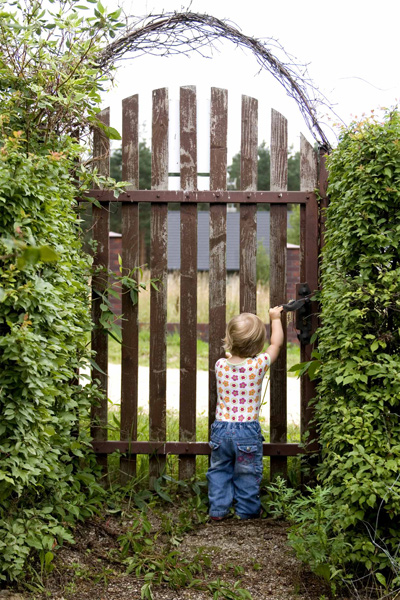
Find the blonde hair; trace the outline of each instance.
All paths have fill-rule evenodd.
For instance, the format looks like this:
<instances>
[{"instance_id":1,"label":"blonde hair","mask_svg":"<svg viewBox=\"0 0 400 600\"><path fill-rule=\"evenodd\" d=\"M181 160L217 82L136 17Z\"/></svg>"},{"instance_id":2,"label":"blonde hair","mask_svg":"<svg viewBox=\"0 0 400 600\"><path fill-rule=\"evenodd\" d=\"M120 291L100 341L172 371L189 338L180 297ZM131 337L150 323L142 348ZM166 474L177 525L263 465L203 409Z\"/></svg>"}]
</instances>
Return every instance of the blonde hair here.
<instances>
[{"instance_id":1,"label":"blonde hair","mask_svg":"<svg viewBox=\"0 0 400 600\"><path fill-rule=\"evenodd\" d=\"M226 335L223 341L223 346L226 352L243 358L252 357L261 352L266 340L266 331L265 326L259 317L251 313L243 313L231 319L228 324L226 330Z\"/></svg>"}]
</instances>

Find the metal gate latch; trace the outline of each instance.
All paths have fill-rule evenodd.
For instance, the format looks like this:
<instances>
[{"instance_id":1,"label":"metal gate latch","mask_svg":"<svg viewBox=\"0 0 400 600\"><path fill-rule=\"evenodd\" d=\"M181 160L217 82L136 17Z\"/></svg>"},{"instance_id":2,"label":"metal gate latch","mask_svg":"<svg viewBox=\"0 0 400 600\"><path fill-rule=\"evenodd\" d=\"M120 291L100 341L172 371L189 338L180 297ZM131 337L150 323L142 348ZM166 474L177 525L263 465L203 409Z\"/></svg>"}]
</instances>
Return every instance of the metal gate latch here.
<instances>
[{"instance_id":1,"label":"metal gate latch","mask_svg":"<svg viewBox=\"0 0 400 600\"><path fill-rule=\"evenodd\" d=\"M297 292L303 302L296 312L295 328L300 331L297 336L301 344L306 345L310 343L312 332L311 305L310 297L311 293L310 286L306 283L301 283L298 288Z\"/></svg>"},{"instance_id":2,"label":"metal gate latch","mask_svg":"<svg viewBox=\"0 0 400 600\"><path fill-rule=\"evenodd\" d=\"M306 345L310 343L311 333L311 302L309 296L311 295L311 291L307 283L299 283L297 289L297 295L301 297L296 300L292 300L288 303L282 305L285 312L296 312L295 328L301 332L297 336L302 345Z\"/></svg>"}]
</instances>

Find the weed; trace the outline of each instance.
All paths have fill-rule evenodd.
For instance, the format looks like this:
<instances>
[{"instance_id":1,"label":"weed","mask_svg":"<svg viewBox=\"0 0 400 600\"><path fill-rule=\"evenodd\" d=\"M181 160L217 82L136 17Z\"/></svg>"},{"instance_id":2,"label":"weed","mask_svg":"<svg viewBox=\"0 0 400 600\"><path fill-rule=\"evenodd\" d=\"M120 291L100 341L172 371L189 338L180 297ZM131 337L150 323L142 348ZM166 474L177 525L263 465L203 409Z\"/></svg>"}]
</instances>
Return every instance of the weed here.
<instances>
[{"instance_id":1,"label":"weed","mask_svg":"<svg viewBox=\"0 0 400 600\"><path fill-rule=\"evenodd\" d=\"M251 599L250 593L241 586L239 580L233 585L218 578L214 581L209 581L205 575L205 571L211 568L210 548L198 548L195 555L189 558L180 553L179 547L185 534L207 521L207 496L205 492L205 482L194 479L187 481L177 480L167 474L158 479L153 493L147 491L148 496L140 498L145 505L140 511L130 503L120 515L131 522L129 526L118 538L119 548L112 551L113 558L121 560L128 574L133 573L144 581L141 591L141 599L152 600L154 587L163 583L172 589L187 587L210 592L215 599L224 598L231 600ZM160 502L161 498L164 502L167 497L181 508L175 513L166 512L164 507ZM120 501L124 492L122 488L116 491L116 502L111 504L110 511L114 511L114 504ZM244 568L233 564L234 576L243 574ZM125 492L128 498L132 498L132 490Z\"/></svg>"},{"instance_id":2,"label":"weed","mask_svg":"<svg viewBox=\"0 0 400 600\"><path fill-rule=\"evenodd\" d=\"M298 497L300 493L298 490L288 487L286 482L282 477L277 477L273 483L267 484L264 488L265 494L261 497L262 505L267 514L277 519L287 519L292 516L293 504L294 499Z\"/></svg>"}]
</instances>

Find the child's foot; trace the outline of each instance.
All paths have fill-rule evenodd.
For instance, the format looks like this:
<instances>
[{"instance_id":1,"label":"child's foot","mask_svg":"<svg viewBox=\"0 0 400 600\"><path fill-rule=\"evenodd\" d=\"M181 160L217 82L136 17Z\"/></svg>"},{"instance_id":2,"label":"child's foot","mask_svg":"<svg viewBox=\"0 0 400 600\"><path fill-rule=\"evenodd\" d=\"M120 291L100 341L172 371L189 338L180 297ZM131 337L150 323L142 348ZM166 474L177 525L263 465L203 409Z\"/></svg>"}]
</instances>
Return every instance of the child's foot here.
<instances>
[{"instance_id":1,"label":"child's foot","mask_svg":"<svg viewBox=\"0 0 400 600\"><path fill-rule=\"evenodd\" d=\"M253 519L262 518L263 513L263 509L261 508L258 514L257 514L249 516L236 515L238 516L240 520L246 520Z\"/></svg>"},{"instance_id":2,"label":"child's foot","mask_svg":"<svg viewBox=\"0 0 400 600\"><path fill-rule=\"evenodd\" d=\"M232 517L233 515L230 513L227 514L223 516L209 516L210 520L215 521L222 521Z\"/></svg>"}]
</instances>

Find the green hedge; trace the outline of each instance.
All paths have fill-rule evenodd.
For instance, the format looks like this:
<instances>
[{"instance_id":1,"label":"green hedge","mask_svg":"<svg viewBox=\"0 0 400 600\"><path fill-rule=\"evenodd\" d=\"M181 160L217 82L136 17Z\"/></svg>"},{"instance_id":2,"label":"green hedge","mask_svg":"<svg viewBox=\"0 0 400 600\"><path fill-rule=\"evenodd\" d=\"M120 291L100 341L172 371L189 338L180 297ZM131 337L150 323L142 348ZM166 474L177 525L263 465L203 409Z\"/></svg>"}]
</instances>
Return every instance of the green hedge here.
<instances>
[{"instance_id":1,"label":"green hedge","mask_svg":"<svg viewBox=\"0 0 400 600\"><path fill-rule=\"evenodd\" d=\"M78 8L73 0L51 2L46 8L35 0L9 3L1 0L2 24L0 31L0 422L0 580L18 578L28 571L32 560L40 559L42 566L51 570L52 550L65 540L72 540L70 530L75 521L86 517L98 509L103 494L96 480L96 467L88 435L90 406L101 394L94 384L83 388L74 381L77 369L88 364L91 356L86 344L91 328L89 287L90 259L82 250L75 197L95 184L114 185L97 176L96 169L83 165L91 150L84 146L91 127L99 125L96 116L105 75L93 66L100 51L124 24L118 22L120 11L108 14L102 5L83 0ZM119 137L113 128L104 128L108 137Z\"/></svg>"},{"instance_id":2,"label":"green hedge","mask_svg":"<svg viewBox=\"0 0 400 600\"><path fill-rule=\"evenodd\" d=\"M68 171L69 163L53 154L26 157L20 150L18 138L3 144L0 156L0 202L2 218L0 222L0 328L0 453L0 579L5 577L16 578L23 570L25 561L32 548L46 553L64 539L71 539L68 528L76 519L92 514L99 502L99 487L95 482L88 445L89 439L84 427L78 431L78 420L88 423L88 413L96 388L72 385L76 369L85 364L90 356L86 347L87 332L91 330L90 301L88 294L89 260L82 252L74 206L73 192ZM30 251L22 251L27 242Z\"/></svg>"},{"instance_id":3,"label":"green hedge","mask_svg":"<svg viewBox=\"0 0 400 600\"><path fill-rule=\"evenodd\" d=\"M322 461L318 471L318 478L324 492L325 515L321 523L327 534L323 544L318 542L318 532L314 531L302 553L321 566L325 562L336 577L353 576L363 570L372 572L380 583L399 585L400 503L400 166L400 114L396 111L386 113L381 122L373 118L352 125L342 133L338 147L328 159L330 204L326 214L326 243L322 256L321 327L319 331L319 350L321 358L316 412L322 452ZM306 538L315 526L315 522L294 527L293 538L295 545ZM310 555L313 544L319 545L316 559ZM311 499L308 508L316 509Z\"/></svg>"}]
</instances>

